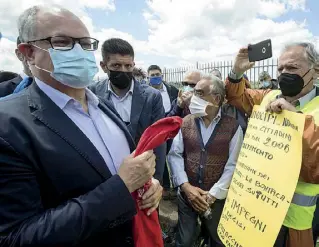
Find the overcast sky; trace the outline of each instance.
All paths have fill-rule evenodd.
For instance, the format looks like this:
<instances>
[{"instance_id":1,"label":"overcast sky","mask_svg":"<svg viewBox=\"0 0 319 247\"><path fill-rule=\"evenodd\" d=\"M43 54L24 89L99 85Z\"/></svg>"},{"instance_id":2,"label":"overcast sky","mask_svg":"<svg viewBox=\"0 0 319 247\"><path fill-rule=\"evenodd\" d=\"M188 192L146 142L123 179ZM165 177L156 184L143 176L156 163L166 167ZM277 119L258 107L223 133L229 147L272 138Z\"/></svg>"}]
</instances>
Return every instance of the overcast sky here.
<instances>
[{"instance_id":1,"label":"overcast sky","mask_svg":"<svg viewBox=\"0 0 319 247\"><path fill-rule=\"evenodd\" d=\"M101 43L105 40L112 37L119 37L125 39L131 43L135 49L137 65L146 68L151 64L158 64L163 67L174 67L204 62L231 60L241 46L261 41L268 38L272 39L274 56L276 57L285 43L293 41L312 41L319 45L319 0L151 0L40 0L0 0L0 30L4 36L0 43L0 70L8 70L17 72L21 71L21 66L14 53L16 45L17 29L16 22L19 15L23 10L35 4L44 3L52 3L62 5L80 16L89 29L92 37L99 39ZM98 65L101 57L100 51L96 51L96 56Z\"/></svg>"}]
</instances>

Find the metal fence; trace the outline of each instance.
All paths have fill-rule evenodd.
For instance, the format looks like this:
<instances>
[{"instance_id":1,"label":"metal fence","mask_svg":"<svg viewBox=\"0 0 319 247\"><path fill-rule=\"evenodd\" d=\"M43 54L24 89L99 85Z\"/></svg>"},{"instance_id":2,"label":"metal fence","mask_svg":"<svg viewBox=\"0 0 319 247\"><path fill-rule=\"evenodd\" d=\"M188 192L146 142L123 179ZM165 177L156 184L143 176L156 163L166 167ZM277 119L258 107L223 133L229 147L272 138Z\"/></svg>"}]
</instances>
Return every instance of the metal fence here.
<instances>
[{"instance_id":1,"label":"metal fence","mask_svg":"<svg viewBox=\"0 0 319 247\"><path fill-rule=\"evenodd\" d=\"M186 71L194 69L198 69L203 71L207 73L214 69L218 69L221 73L224 80L233 66L233 61L221 61L223 62L199 63L197 61L196 65L192 66L175 68L164 68L163 71L164 80L172 84L180 85L183 79L184 75ZM267 59L269 60L264 60L256 63L254 67L248 71L246 73L251 84L253 88L257 88L261 85L258 85L258 75L263 71L267 71L272 78L276 78L276 75L278 63L278 59Z\"/></svg>"}]
</instances>

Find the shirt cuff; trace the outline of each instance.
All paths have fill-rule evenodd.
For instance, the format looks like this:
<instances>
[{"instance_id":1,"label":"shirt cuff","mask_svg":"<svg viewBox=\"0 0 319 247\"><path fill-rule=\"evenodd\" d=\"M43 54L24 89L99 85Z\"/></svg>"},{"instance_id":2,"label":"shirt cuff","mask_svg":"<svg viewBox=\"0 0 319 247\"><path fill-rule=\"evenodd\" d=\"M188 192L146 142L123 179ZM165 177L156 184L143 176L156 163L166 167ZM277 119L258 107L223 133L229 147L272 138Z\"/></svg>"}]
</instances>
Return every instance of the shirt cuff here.
<instances>
[{"instance_id":1,"label":"shirt cuff","mask_svg":"<svg viewBox=\"0 0 319 247\"><path fill-rule=\"evenodd\" d=\"M232 71L234 70L231 70L228 75L229 78L236 81L240 81L242 79L243 75L244 74L237 74Z\"/></svg>"},{"instance_id":2,"label":"shirt cuff","mask_svg":"<svg viewBox=\"0 0 319 247\"><path fill-rule=\"evenodd\" d=\"M188 182L188 178L186 172L184 171L177 176L172 176L172 178L171 176L174 187L178 187L187 182Z\"/></svg>"},{"instance_id":3,"label":"shirt cuff","mask_svg":"<svg viewBox=\"0 0 319 247\"><path fill-rule=\"evenodd\" d=\"M216 199L221 200L226 198L228 193L228 189L224 189L216 186L216 187L214 186L210 189L209 194L211 195L216 198Z\"/></svg>"}]
</instances>

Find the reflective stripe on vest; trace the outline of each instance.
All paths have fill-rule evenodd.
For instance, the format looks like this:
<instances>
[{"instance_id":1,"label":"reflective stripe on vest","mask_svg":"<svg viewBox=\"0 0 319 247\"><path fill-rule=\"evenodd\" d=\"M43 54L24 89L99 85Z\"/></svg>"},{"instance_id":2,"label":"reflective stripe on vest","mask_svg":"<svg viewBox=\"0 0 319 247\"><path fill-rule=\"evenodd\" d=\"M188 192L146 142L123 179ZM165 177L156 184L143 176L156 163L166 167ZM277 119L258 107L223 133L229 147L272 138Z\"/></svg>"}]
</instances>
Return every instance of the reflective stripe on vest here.
<instances>
[{"instance_id":1,"label":"reflective stripe on vest","mask_svg":"<svg viewBox=\"0 0 319 247\"><path fill-rule=\"evenodd\" d=\"M319 190L319 184L311 184L300 181L298 181L296 189L285 219L283 225L289 228L297 230L303 230L312 229L312 224L313 218L316 207L316 202L318 198ZM319 98L318 96L313 99L300 110L305 114L313 116L314 120L317 125L319 124ZM281 93L280 90L273 90L266 95L263 100L261 104L262 107L266 107L269 102L277 97Z\"/></svg>"},{"instance_id":2,"label":"reflective stripe on vest","mask_svg":"<svg viewBox=\"0 0 319 247\"><path fill-rule=\"evenodd\" d=\"M291 203L293 203L300 206L306 207L315 206L318 198L318 195L314 196L310 196L294 193L294 195L292 199Z\"/></svg>"}]
</instances>

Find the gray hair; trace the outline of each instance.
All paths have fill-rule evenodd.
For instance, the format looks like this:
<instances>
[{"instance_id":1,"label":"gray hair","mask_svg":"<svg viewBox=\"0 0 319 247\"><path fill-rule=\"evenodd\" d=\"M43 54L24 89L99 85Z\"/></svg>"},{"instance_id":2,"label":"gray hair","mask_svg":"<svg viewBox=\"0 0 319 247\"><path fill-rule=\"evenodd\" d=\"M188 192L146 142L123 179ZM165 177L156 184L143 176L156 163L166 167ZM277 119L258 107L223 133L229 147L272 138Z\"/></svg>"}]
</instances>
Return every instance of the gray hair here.
<instances>
[{"instance_id":1,"label":"gray hair","mask_svg":"<svg viewBox=\"0 0 319 247\"><path fill-rule=\"evenodd\" d=\"M314 44L307 42L296 42L298 43L293 43L286 45L284 51L285 51L291 48L292 47L300 46L304 48L305 48L305 55L309 63L310 67L315 69L317 73L319 70L319 55L314 45Z\"/></svg>"},{"instance_id":2,"label":"gray hair","mask_svg":"<svg viewBox=\"0 0 319 247\"><path fill-rule=\"evenodd\" d=\"M70 11L58 5L38 5L31 7L26 10L19 16L18 23L19 39L20 37L21 42L27 42L33 40L37 38L36 28L37 24L37 15L40 10L44 10L50 13L63 12L67 12L71 13Z\"/></svg>"},{"instance_id":3,"label":"gray hair","mask_svg":"<svg viewBox=\"0 0 319 247\"><path fill-rule=\"evenodd\" d=\"M216 68L214 68L214 69L210 71L210 74L215 76L219 78L220 79L222 79L222 76L220 71Z\"/></svg>"},{"instance_id":4,"label":"gray hair","mask_svg":"<svg viewBox=\"0 0 319 247\"><path fill-rule=\"evenodd\" d=\"M211 82L210 89L211 93L217 94L220 95L221 99L220 105L224 102L226 95L226 91L224 82L219 78L213 75L205 75L204 74L203 79L209 80Z\"/></svg>"},{"instance_id":5,"label":"gray hair","mask_svg":"<svg viewBox=\"0 0 319 247\"><path fill-rule=\"evenodd\" d=\"M191 75L193 73L199 73L200 77L200 81L203 77L204 76L204 72L200 70L196 69L192 69L194 70L189 70L185 72L184 77L184 78Z\"/></svg>"}]
</instances>

